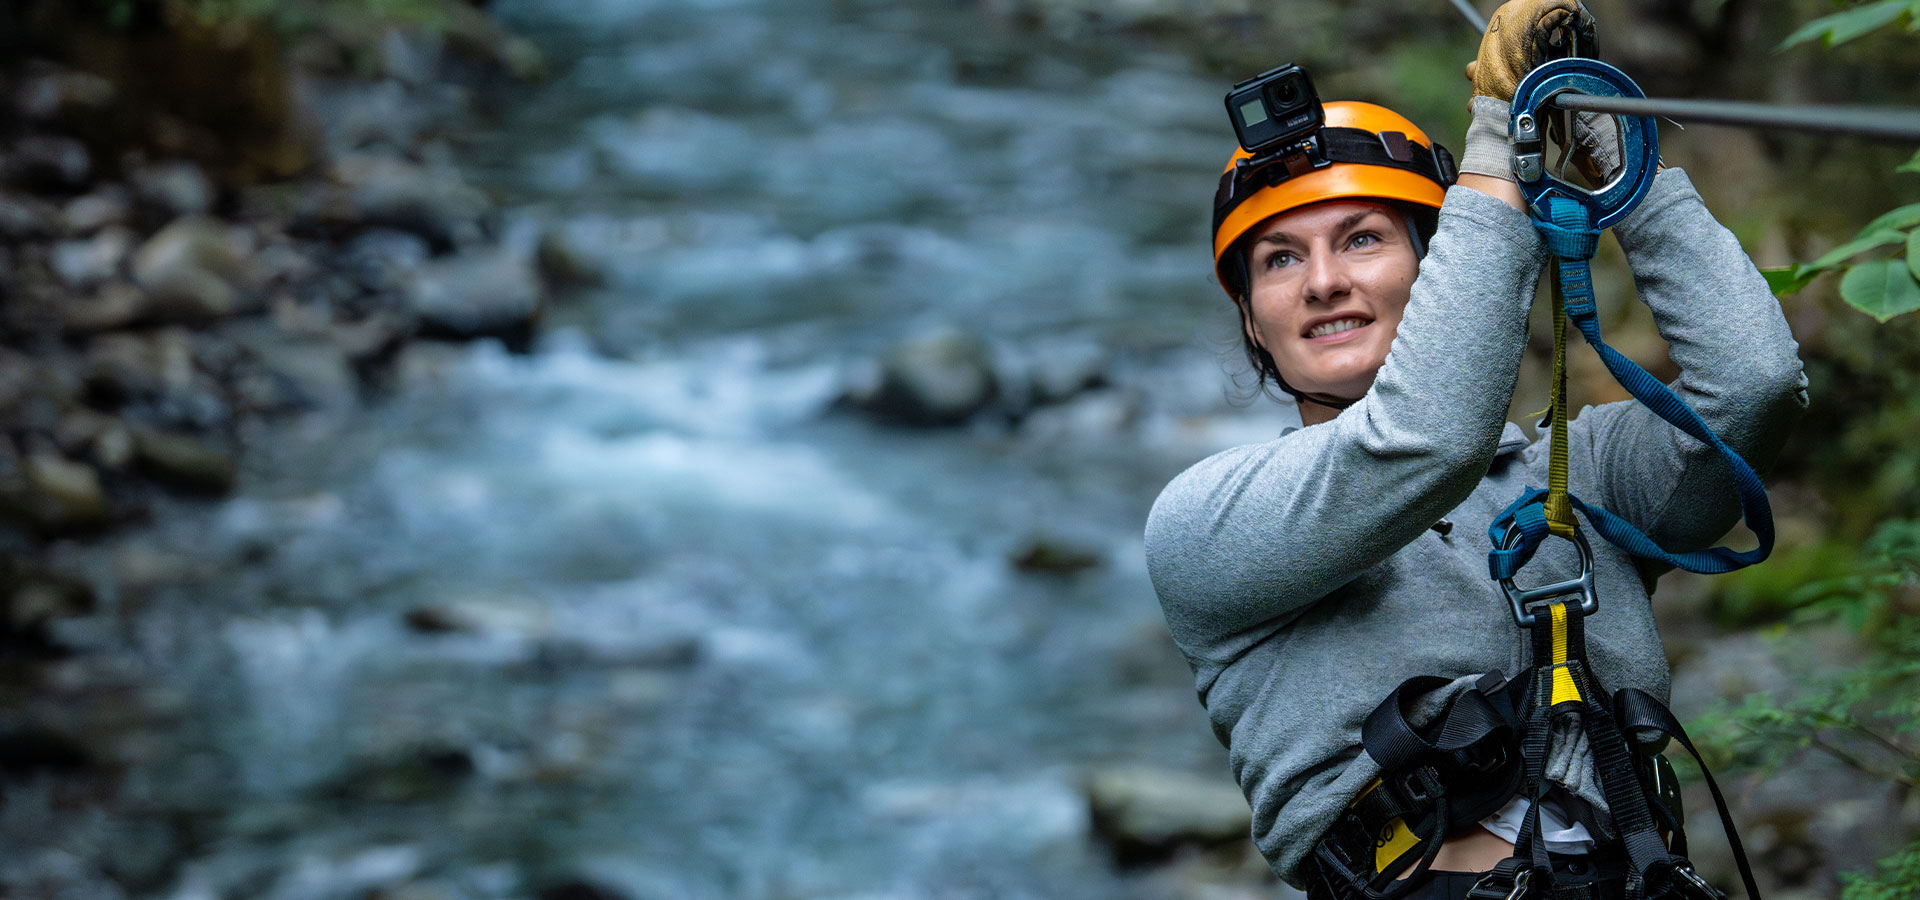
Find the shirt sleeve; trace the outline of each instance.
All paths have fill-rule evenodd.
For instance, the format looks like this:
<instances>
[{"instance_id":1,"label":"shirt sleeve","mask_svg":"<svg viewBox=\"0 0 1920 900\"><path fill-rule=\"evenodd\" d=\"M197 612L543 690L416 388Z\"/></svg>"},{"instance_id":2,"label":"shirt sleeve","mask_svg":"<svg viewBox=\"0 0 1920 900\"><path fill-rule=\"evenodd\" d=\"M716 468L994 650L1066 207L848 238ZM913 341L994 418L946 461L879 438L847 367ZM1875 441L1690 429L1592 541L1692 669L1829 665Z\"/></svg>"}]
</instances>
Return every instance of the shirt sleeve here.
<instances>
[{"instance_id":1,"label":"shirt sleeve","mask_svg":"<svg viewBox=\"0 0 1920 900\"><path fill-rule=\"evenodd\" d=\"M1776 299L1733 235L1713 218L1683 170L1663 169L1645 203L1614 230L1634 274L1637 293L1648 306L1681 374L1670 387L1731 447L1760 473L1770 466L1808 401L1807 384L1794 340ZM1570 425L1569 446L1591 451L1602 504L1636 525L1663 547L1683 553L1713 545L1740 519L1740 507L1732 471L1712 448L1680 431L1631 400L1589 409Z\"/></svg>"},{"instance_id":2,"label":"shirt sleeve","mask_svg":"<svg viewBox=\"0 0 1920 900\"><path fill-rule=\"evenodd\" d=\"M1211 456L1179 475L1162 491L1149 516L1146 533L1148 567L1176 641L1191 658L1226 661L1262 635L1405 546L1467 497L1487 472L1502 431L1526 337L1527 314L1545 255L1538 237L1525 214L1481 192L1456 186L1450 190L1391 349L1368 394L1331 421Z\"/></svg>"}]
</instances>

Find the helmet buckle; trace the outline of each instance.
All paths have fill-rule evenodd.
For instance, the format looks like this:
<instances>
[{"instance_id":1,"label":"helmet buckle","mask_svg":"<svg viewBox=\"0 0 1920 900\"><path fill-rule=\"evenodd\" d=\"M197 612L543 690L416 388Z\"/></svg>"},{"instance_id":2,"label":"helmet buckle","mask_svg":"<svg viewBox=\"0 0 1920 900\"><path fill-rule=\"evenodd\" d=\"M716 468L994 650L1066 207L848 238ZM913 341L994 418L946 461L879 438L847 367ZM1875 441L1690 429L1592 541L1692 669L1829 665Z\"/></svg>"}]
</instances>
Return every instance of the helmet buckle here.
<instances>
[{"instance_id":1,"label":"helmet buckle","mask_svg":"<svg viewBox=\"0 0 1920 900\"><path fill-rule=\"evenodd\" d=\"M1383 131L1377 135L1388 157L1398 162L1404 163L1411 162L1413 158L1412 148L1408 139L1404 133L1399 131Z\"/></svg>"}]
</instances>

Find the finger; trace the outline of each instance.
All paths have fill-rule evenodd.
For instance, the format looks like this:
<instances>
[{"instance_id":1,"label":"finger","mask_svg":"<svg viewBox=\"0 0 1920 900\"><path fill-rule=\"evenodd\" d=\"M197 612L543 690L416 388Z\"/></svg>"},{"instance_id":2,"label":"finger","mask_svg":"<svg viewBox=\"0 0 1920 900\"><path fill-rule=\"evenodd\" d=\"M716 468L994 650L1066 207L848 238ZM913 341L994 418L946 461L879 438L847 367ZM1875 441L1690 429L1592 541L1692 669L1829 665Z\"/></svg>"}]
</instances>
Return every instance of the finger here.
<instances>
[{"instance_id":1,"label":"finger","mask_svg":"<svg viewBox=\"0 0 1920 900\"><path fill-rule=\"evenodd\" d=\"M1478 69L1478 60L1467 62L1464 72L1466 79L1471 83L1475 82Z\"/></svg>"}]
</instances>

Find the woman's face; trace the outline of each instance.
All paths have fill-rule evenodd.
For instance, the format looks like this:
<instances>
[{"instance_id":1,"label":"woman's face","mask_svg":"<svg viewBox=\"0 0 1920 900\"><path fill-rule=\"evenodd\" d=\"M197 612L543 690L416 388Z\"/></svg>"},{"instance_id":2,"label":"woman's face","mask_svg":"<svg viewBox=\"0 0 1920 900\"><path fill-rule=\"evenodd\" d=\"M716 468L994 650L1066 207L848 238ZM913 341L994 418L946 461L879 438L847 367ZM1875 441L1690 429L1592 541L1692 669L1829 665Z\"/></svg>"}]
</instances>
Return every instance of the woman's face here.
<instances>
[{"instance_id":1,"label":"woman's face","mask_svg":"<svg viewBox=\"0 0 1920 900\"><path fill-rule=\"evenodd\" d=\"M1280 214L1259 225L1247 250L1250 293L1247 335L1270 354L1288 385L1301 392L1355 400L1366 392L1385 359L1409 299L1419 264L1402 215L1390 206L1370 201L1343 201L1317 203Z\"/></svg>"}]
</instances>

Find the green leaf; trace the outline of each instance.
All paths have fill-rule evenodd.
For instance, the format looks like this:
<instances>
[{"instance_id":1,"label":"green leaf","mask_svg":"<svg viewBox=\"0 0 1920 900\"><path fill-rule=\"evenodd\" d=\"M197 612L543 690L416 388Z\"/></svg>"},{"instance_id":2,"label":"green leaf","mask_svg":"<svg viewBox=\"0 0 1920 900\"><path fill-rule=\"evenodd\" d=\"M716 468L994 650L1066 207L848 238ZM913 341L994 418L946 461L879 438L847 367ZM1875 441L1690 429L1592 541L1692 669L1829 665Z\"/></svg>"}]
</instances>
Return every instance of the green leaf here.
<instances>
[{"instance_id":1,"label":"green leaf","mask_svg":"<svg viewBox=\"0 0 1920 900\"><path fill-rule=\"evenodd\" d=\"M1884 214L1871 221L1860 230L1859 235L1863 236L1884 229L1892 229L1903 230L1920 224L1920 202L1899 207Z\"/></svg>"},{"instance_id":2,"label":"green leaf","mask_svg":"<svg viewBox=\"0 0 1920 900\"><path fill-rule=\"evenodd\" d=\"M1819 273L1815 271L1809 271L1801 265L1796 264L1780 267L1759 269L1766 281L1771 292L1778 297L1783 297L1797 292L1805 288Z\"/></svg>"},{"instance_id":3,"label":"green leaf","mask_svg":"<svg viewBox=\"0 0 1920 900\"><path fill-rule=\"evenodd\" d=\"M1906 250L1906 261L1915 278L1920 278L1920 228L1908 234Z\"/></svg>"},{"instance_id":4,"label":"green leaf","mask_svg":"<svg viewBox=\"0 0 1920 900\"><path fill-rule=\"evenodd\" d=\"M1894 172L1907 172L1920 173L1920 151L1916 151L1913 157L1906 162L1896 168ZM1920 26L1920 12L1916 12L1914 22L1916 26Z\"/></svg>"},{"instance_id":5,"label":"green leaf","mask_svg":"<svg viewBox=\"0 0 1920 900\"><path fill-rule=\"evenodd\" d=\"M1840 288L1842 298L1851 305L1883 322L1901 314L1920 308L1920 284L1904 262L1899 260L1886 260L1866 263L1853 267L1843 278Z\"/></svg>"},{"instance_id":6,"label":"green leaf","mask_svg":"<svg viewBox=\"0 0 1920 900\"><path fill-rule=\"evenodd\" d=\"M1817 39L1822 39L1826 47L1832 47L1852 40L1893 22L1910 12L1910 0L1880 0L1875 2L1816 19L1792 33L1779 45L1782 50Z\"/></svg>"},{"instance_id":7,"label":"green leaf","mask_svg":"<svg viewBox=\"0 0 1920 900\"><path fill-rule=\"evenodd\" d=\"M1833 249L1815 260L1801 267L1804 271L1815 272L1832 268L1859 254L1879 247L1906 242L1907 236L1899 231L1888 228L1882 228L1854 239Z\"/></svg>"}]
</instances>

